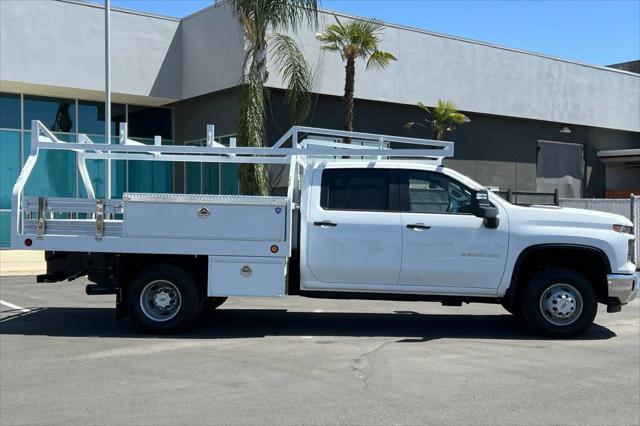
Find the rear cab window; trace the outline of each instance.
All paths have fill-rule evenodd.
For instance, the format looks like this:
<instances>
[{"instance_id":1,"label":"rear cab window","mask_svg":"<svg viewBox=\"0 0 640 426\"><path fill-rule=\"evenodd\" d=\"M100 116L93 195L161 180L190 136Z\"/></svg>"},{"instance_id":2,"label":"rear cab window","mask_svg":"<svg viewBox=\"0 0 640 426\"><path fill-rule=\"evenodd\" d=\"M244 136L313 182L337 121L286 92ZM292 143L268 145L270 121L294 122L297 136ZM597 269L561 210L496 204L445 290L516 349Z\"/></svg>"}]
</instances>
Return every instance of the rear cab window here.
<instances>
[{"instance_id":1,"label":"rear cab window","mask_svg":"<svg viewBox=\"0 0 640 426\"><path fill-rule=\"evenodd\" d=\"M322 172L320 206L326 210L367 211L399 211L398 189L396 182L396 169L364 168L327 168Z\"/></svg>"}]
</instances>

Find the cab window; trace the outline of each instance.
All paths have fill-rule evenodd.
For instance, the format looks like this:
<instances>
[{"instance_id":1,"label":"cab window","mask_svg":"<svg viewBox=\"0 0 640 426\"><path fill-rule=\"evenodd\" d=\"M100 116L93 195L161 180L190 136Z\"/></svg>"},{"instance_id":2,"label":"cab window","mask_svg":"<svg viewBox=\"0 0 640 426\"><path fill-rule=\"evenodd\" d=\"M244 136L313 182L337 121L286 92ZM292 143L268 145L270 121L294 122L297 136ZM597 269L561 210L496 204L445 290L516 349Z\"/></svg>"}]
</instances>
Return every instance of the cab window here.
<instances>
[{"instance_id":1,"label":"cab window","mask_svg":"<svg viewBox=\"0 0 640 426\"><path fill-rule=\"evenodd\" d=\"M393 179L394 169L379 169L353 168L351 169L325 169L322 174L320 206L327 210L387 211L398 210L393 208L392 194L398 192L392 190L391 183Z\"/></svg>"},{"instance_id":2,"label":"cab window","mask_svg":"<svg viewBox=\"0 0 640 426\"><path fill-rule=\"evenodd\" d=\"M472 192L467 187L447 176L436 172L413 170L405 170L403 174L402 186L403 202L403 211L418 213L447 214L472 214Z\"/></svg>"}]
</instances>

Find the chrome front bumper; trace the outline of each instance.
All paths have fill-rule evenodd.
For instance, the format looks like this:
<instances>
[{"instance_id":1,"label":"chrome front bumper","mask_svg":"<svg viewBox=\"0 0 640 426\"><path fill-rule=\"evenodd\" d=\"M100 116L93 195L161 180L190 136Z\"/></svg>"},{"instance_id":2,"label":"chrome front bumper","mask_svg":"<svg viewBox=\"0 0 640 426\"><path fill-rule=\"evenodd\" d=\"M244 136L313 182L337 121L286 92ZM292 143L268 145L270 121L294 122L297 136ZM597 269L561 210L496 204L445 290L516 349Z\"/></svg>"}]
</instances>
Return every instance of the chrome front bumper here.
<instances>
[{"instance_id":1,"label":"chrome front bumper","mask_svg":"<svg viewBox=\"0 0 640 426\"><path fill-rule=\"evenodd\" d=\"M640 284L640 275L638 273L630 275L620 274L610 274L607 276L608 288L608 294L609 300L613 299L618 301L619 305L623 305L635 299L638 294L638 288Z\"/></svg>"}]
</instances>

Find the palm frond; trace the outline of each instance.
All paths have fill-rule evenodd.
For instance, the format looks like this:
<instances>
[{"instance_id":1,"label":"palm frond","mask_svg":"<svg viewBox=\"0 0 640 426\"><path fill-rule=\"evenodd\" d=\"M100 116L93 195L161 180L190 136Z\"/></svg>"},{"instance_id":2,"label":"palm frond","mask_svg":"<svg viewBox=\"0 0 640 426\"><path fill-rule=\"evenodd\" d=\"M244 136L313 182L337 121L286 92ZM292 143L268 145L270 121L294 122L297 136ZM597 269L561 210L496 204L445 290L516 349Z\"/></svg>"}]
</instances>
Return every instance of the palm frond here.
<instances>
[{"instance_id":1,"label":"palm frond","mask_svg":"<svg viewBox=\"0 0 640 426\"><path fill-rule=\"evenodd\" d=\"M342 22L334 15L336 23L327 25L323 32L316 34L316 38L323 43L323 50L338 51L341 55L343 60L361 58L367 60L367 67L374 66L382 68L388 65L391 61L396 60L395 56L388 52L380 51L379 46L382 40L382 33L384 29L384 23L378 19L362 20L351 20L345 23Z\"/></svg>"},{"instance_id":2,"label":"palm frond","mask_svg":"<svg viewBox=\"0 0 640 426\"><path fill-rule=\"evenodd\" d=\"M287 96L290 107L290 115L292 124L298 124L302 122L307 115L311 106L310 97L310 93L312 89L312 75L303 53L295 42L291 37L280 34L272 34L269 38L270 50L275 63L279 70L287 87Z\"/></svg>"},{"instance_id":3,"label":"palm frond","mask_svg":"<svg viewBox=\"0 0 640 426\"><path fill-rule=\"evenodd\" d=\"M416 122L408 122L404 124L405 129L409 130L415 125L420 126L425 128L428 127L424 125L424 124Z\"/></svg>"},{"instance_id":4,"label":"palm frond","mask_svg":"<svg viewBox=\"0 0 640 426\"><path fill-rule=\"evenodd\" d=\"M429 108L421 102L417 102L417 107L426 112L428 118L427 120L430 124L433 131L433 139L441 139L445 132L455 130L455 125L470 122L470 119L465 115L457 111L455 104L448 100L443 100L439 99L437 102L435 107L431 109ZM412 126L404 126L408 129Z\"/></svg>"},{"instance_id":5,"label":"palm frond","mask_svg":"<svg viewBox=\"0 0 640 426\"><path fill-rule=\"evenodd\" d=\"M325 26L324 32L316 34L316 38L323 43L323 50L339 52L343 61L346 62L345 71L344 120L344 129L353 130L353 119L355 68L356 59L365 59L367 69L373 67L384 68L397 58L391 53L380 50L379 46L382 40L384 25L381 21L376 19L366 20L351 20L346 23L341 22L334 14L336 23Z\"/></svg>"},{"instance_id":6,"label":"palm frond","mask_svg":"<svg viewBox=\"0 0 640 426\"><path fill-rule=\"evenodd\" d=\"M313 25L317 25L318 0L230 0L231 7L234 14L237 17L247 16L256 23L258 27L267 28L270 24L274 30L291 30L295 31L302 21Z\"/></svg>"},{"instance_id":7,"label":"palm frond","mask_svg":"<svg viewBox=\"0 0 640 426\"><path fill-rule=\"evenodd\" d=\"M470 122L470 119L465 115L461 113L457 112L453 112L450 116L452 121L457 124L462 124L468 122Z\"/></svg>"},{"instance_id":8,"label":"palm frond","mask_svg":"<svg viewBox=\"0 0 640 426\"><path fill-rule=\"evenodd\" d=\"M316 39L323 43L322 49L330 51L336 51L340 53L344 61L345 58L344 55L345 48L344 43L345 38L344 33L344 29L338 20L338 24L331 24L327 26L323 32L316 34Z\"/></svg>"},{"instance_id":9,"label":"palm frond","mask_svg":"<svg viewBox=\"0 0 640 426\"><path fill-rule=\"evenodd\" d=\"M270 30L276 32L281 29L294 31L304 21L317 26L318 0L227 0L234 15L243 26L245 41L245 60L243 72L237 133L239 142L247 146L265 146L265 92L264 83L268 79L267 59L266 55L268 34ZM308 71L308 66L300 61L301 56L295 45L275 41L275 62L279 67L288 86L289 101L291 105L292 116L297 120L306 115L310 103L306 94L311 86L311 77L305 75ZM270 191L267 170L264 165L242 165L238 168L242 193L267 195Z\"/></svg>"},{"instance_id":10,"label":"palm frond","mask_svg":"<svg viewBox=\"0 0 640 426\"><path fill-rule=\"evenodd\" d=\"M398 59L392 54L388 52L377 50L375 50L369 57L367 61L366 68L374 67L379 68L384 68L388 66L392 62Z\"/></svg>"},{"instance_id":11,"label":"palm frond","mask_svg":"<svg viewBox=\"0 0 640 426\"><path fill-rule=\"evenodd\" d=\"M422 102L418 101L417 103L417 107L425 111L426 113L431 114L431 112L428 107L424 104Z\"/></svg>"}]
</instances>

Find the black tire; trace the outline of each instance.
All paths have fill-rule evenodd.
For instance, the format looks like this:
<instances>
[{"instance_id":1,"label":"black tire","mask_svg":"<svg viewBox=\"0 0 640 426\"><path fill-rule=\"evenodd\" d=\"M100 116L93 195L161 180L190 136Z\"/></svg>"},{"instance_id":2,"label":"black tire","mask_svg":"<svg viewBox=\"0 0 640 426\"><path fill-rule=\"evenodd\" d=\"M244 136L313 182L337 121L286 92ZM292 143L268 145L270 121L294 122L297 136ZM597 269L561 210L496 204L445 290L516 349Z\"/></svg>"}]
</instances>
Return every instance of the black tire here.
<instances>
[{"instance_id":1,"label":"black tire","mask_svg":"<svg viewBox=\"0 0 640 426\"><path fill-rule=\"evenodd\" d=\"M228 297L211 297L206 299L205 300L203 306L203 311L210 311L214 310L220 306L227 301Z\"/></svg>"},{"instance_id":2,"label":"black tire","mask_svg":"<svg viewBox=\"0 0 640 426\"><path fill-rule=\"evenodd\" d=\"M538 334L553 337L566 337L579 334L592 324L597 312L597 296L593 285L581 274L574 270L566 268L549 268L534 275L524 290L521 305L522 316L526 323Z\"/></svg>"},{"instance_id":3,"label":"black tire","mask_svg":"<svg viewBox=\"0 0 640 426\"><path fill-rule=\"evenodd\" d=\"M127 303L130 316L137 325L147 331L163 334L172 333L186 329L198 318L202 305L202 298L198 287L191 274L176 266L159 264L147 268L138 274L129 287L127 295ZM158 302L162 304L167 306L160 306Z\"/></svg>"}]
</instances>

